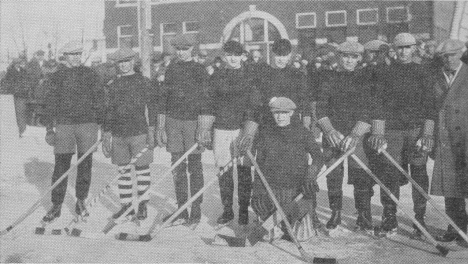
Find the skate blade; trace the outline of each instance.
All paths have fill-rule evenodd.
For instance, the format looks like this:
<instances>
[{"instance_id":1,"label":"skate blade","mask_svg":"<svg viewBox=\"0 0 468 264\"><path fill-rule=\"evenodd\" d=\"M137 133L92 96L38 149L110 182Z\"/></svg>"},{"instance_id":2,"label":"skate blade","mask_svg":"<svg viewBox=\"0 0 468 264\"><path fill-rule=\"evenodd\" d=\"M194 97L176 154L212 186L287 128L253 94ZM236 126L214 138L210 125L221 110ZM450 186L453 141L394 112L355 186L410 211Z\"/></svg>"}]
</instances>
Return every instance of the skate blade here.
<instances>
[{"instance_id":1,"label":"skate blade","mask_svg":"<svg viewBox=\"0 0 468 264\"><path fill-rule=\"evenodd\" d=\"M218 231L228 226L232 223L232 220L227 223L223 224L217 224L214 228L215 231Z\"/></svg>"},{"instance_id":2,"label":"skate blade","mask_svg":"<svg viewBox=\"0 0 468 264\"><path fill-rule=\"evenodd\" d=\"M56 229L48 230L44 227L36 227L35 232L33 232L37 235L61 235L63 234L62 229Z\"/></svg>"},{"instance_id":3,"label":"skate blade","mask_svg":"<svg viewBox=\"0 0 468 264\"><path fill-rule=\"evenodd\" d=\"M132 241L147 242L152 240L152 238L150 234L141 235L126 233L119 233L115 235L115 237L117 240L126 241Z\"/></svg>"},{"instance_id":4,"label":"skate blade","mask_svg":"<svg viewBox=\"0 0 468 264\"><path fill-rule=\"evenodd\" d=\"M241 238L228 236L220 234L216 234L218 235L215 235L212 245L224 246L235 247L245 247L246 245L246 238Z\"/></svg>"}]
</instances>

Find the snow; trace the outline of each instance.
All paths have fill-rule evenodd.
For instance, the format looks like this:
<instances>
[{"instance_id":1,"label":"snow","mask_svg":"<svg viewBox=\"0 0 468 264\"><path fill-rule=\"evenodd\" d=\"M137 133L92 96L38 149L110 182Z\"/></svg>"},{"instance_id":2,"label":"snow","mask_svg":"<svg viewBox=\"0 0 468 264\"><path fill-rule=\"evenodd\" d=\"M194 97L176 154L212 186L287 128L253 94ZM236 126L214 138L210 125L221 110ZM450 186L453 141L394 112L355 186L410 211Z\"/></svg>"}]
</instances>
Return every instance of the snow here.
<instances>
[{"instance_id":1,"label":"snow","mask_svg":"<svg viewBox=\"0 0 468 264\"><path fill-rule=\"evenodd\" d=\"M116 227L106 236L94 239L81 237L42 235L35 235L34 230L39 224L40 220L50 206L50 194L46 195L39 208L7 234L0 237L0 262L63 262L142 263L146 262L175 263L302 263L299 253L293 244L285 241L279 241L271 244L262 242L252 247L238 248L205 244L213 239L216 233L231 235L240 233L236 223L230 228L224 228L218 231L213 228L222 208L220 201L218 184L213 184L204 196L202 223L193 231L183 226L162 229L151 242L141 242L119 241L113 238L117 232L138 232L142 235L157 216L158 225L162 216L175 209L175 199L171 177L166 177L159 185L154 187L152 192L148 219L138 227L131 222ZM468 263L468 255L463 251L451 252L446 259L436 254L436 249L430 244L403 238L412 230L410 221L399 209L400 239L375 239L351 231L356 218L352 186L344 185L343 216L343 225L339 230L331 232L330 237L321 235L301 243L305 251L318 257L335 257L342 263ZM49 188L53 166L53 149L44 142L45 128L28 127L22 139L14 139L16 126L2 113L1 143L2 161L0 184L0 230L3 230L30 208ZM76 227L88 234L100 232L107 222L107 218L119 208L118 197L115 186L109 196L90 209L91 216L87 222ZM89 196L96 193L116 174L116 167L98 151L93 156L93 180ZM158 147L155 151L155 163L151 165L153 180L157 182L169 167L170 155ZM317 210L320 220L325 223L330 214L328 203L325 178L320 178L319 183L321 190L318 195L318 205ZM442 233L446 226L443 220L429 204L426 221L432 234ZM74 210L74 199L67 195L60 219L49 226L52 228L61 228L68 224ZM205 177L205 182L210 181L216 173L211 152L205 152L203 157ZM401 200L405 210L412 214L411 189L409 184L401 189ZM379 190L376 186L373 199L372 210L375 224L379 223L382 210L379 200ZM442 197L433 197L441 210L444 206ZM9 160L9 167L5 167L5 156L16 157ZM68 185L74 185L75 172L73 172ZM461 250L462 248L450 244L450 248ZM6 108L2 99L1 111ZM251 212L251 223L255 215ZM4 123L11 122L5 129Z\"/></svg>"}]
</instances>

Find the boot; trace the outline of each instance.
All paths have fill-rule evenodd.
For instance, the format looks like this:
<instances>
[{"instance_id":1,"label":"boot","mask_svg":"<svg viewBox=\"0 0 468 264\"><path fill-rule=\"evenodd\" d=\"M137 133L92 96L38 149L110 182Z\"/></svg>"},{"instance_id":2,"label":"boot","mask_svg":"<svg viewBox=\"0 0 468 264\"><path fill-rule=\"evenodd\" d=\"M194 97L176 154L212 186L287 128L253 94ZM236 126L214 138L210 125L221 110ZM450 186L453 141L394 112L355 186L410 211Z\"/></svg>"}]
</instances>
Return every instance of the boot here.
<instances>
[{"instance_id":1,"label":"boot","mask_svg":"<svg viewBox=\"0 0 468 264\"><path fill-rule=\"evenodd\" d=\"M186 224L189 220L188 221L189 217L188 212L189 211L185 210L174 219L172 221L170 224L173 225L179 225ZM165 222L174 214L172 213L168 215L164 217L163 217L162 221Z\"/></svg>"},{"instance_id":2,"label":"boot","mask_svg":"<svg viewBox=\"0 0 468 264\"><path fill-rule=\"evenodd\" d=\"M217 219L217 224L222 225L224 225L228 223L234 219L234 214L232 208L233 207L225 207L223 212L221 216Z\"/></svg>"},{"instance_id":3,"label":"boot","mask_svg":"<svg viewBox=\"0 0 468 264\"><path fill-rule=\"evenodd\" d=\"M118 219L119 218L126 212L128 208L132 206L132 204L130 203L125 203L127 204L122 204L122 206L120 210L117 213L113 214L112 218L114 219ZM133 209L127 214L127 216L134 215L135 213Z\"/></svg>"},{"instance_id":4,"label":"boot","mask_svg":"<svg viewBox=\"0 0 468 264\"><path fill-rule=\"evenodd\" d=\"M248 225L249 221L248 211L248 207L240 206L239 208L238 223L239 225L244 226Z\"/></svg>"},{"instance_id":5,"label":"boot","mask_svg":"<svg viewBox=\"0 0 468 264\"><path fill-rule=\"evenodd\" d=\"M378 236L382 236L391 235L391 234L396 232L397 230L398 224L396 216L396 209L394 206L390 205L384 205L384 210L382 218L382 222L380 226L379 228L378 226Z\"/></svg>"},{"instance_id":6,"label":"boot","mask_svg":"<svg viewBox=\"0 0 468 264\"><path fill-rule=\"evenodd\" d=\"M339 225L341 224L341 215L342 201L342 197L341 195L339 196L329 196L330 209L332 209L332 213L330 218L326 225L327 230L328 229L334 229Z\"/></svg>"},{"instance_id":7,"label":"boot","mask_svg":"<svg viewBox=\"0 0 468 264\"><path fill-rule=\"evenodd\" d=\"M291 237L291 236L288 231L286 225L284 221L282 221L281 224L281 230L284 234L282 235L281 239L291 242L294 240Z\"/></svg>"},{"instance_id":8,"label":"boot","mask_svg":"<svg viewBox=\"0 0 468 264\"><path fill-rule=\"evenodd\" d=\"M46 223L50 223L54 221L56 218L60 217L61 213L61 204L54 204L53 206L47 213L43 218L42 221Z\"/></svg>"},{"instance_id":9,"label":"boot","mask_svg":"<svg viewBox=\"0 0 468 264\"><path fill-rule=\"evenodd\" d=\"M84 217L88 217L89 215L88 209L87 211L85 204L85 201L81 199L78 199L76 203L75 210L76 214L79 216Z\"/></svg>"},{"instance_id":10,"label":"boot","mask_svg":"<svg viewBox=\"0 0 468 264\"><path fill-rule=\"evenodd\" d=\"M339 225L341 224L341 210L333 210L330 218L326 225L326 228L329 229L334 229Z\"/></svg>"},{"instance_id":11,"label":"boot","mask_svg":"<svg viewBox=\"0 0 468 264\"><path fill-rule=\"evenodd\" d=\"M148 201L143 201L139 203L138 211L136 217L137 219L141 221L146 219L147 217L147 205Z\"/></svg>"},{"instance_id":12,"label":"boot","mask_svg":"<svg viewBox=\"0 0 468 264\"><path fill-rule=\"evenodd\" d=\"M424 219L425 211L426 211L424 206L423 210L414 210L417 212L415 216L416 221L418 221L427 231L427 228ZM417 239L421 239L423 234L421 230L414 224L412 225L413 229L411 236L412 238Z\"/></svg>"},{"instance_id":13,"label":"boot","mask_svg":"<svg viewBox=\"0 0 468 264\"><path fill-rule=\"evenodd\" d=\"M358 231L364 231L373 230L372 219L372 217L370 211L369 211L361 210L363 211L358 211L358 217L356 221L356 227Z\"/></svg>"},{"instance_id":14,"label":"boot","mask_svg":"<svg viewBox=\"0 0 468 264\"><path fill-rule=\"evenodd\" d=\"M362 190L356 189L356 184L355 187L354 192L355 206L358 212L358 216L356 222L356 230L359 231L364 231L371 230L373 229L372 220L371 209L370 192L367 190Z\"/></svg>"}]
</instances>

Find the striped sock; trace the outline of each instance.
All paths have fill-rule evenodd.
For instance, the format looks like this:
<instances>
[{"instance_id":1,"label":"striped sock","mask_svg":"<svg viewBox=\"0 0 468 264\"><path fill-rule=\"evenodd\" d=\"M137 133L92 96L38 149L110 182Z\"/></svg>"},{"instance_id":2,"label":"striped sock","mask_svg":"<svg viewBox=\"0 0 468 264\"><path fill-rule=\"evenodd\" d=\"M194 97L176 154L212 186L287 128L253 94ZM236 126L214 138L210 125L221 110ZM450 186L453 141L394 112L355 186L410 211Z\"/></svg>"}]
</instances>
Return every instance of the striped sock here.
<instances>
[{"instance_id":1,"label":"striped sock","mask_svg":"<svg viewBox=\"0 0 468 264\"><path fill-rule=\"evenodd\" d=\"M119 195L121 204L127 204L132 202L132 188L131 169L123 170L125 166L121 166L120 168L119 166L119 172L121 176L119 177L118 182Z\"/></svg>"},{"instance_id":2,"label":"striped sock","mask_svg":"<svg viewBox=\"0 0 468 264\"><path fill-rule=\"evenodd\" d=\"M149 187L151 183L150 169L148 165L146 166L136 167L137 182L138 190L138 195L141 196ZM142 198L141 197L142 201L149 201L149 195L147 191Z\"/></svg>"}]
</instances>

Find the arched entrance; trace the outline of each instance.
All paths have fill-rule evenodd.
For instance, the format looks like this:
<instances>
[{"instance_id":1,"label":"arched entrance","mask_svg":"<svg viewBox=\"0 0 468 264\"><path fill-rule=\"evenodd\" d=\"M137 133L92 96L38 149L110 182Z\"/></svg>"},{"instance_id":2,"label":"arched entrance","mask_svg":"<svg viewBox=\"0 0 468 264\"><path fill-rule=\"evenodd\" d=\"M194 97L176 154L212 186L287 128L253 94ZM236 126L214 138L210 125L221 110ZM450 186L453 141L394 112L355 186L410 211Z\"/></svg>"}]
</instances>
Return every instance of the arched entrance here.
<instances>
[{"instance_id":1,"label":"arched entrance","mask_svg":"<svg viewBox=\"0 0 468 264\"><path fill-rule=\"evenodd\" d=\"M223 42L230 40L236 40L245 45L246 50L251 50L258 49L262 50L263 56L269 64L271 53L271 46L274 41L281 38L289 39L288 34L285 27L277 18L270 14L262 11L258 11L254 10L245 12L232 19L225 27L223 31Z\"/></svg>"}]
</instances>

